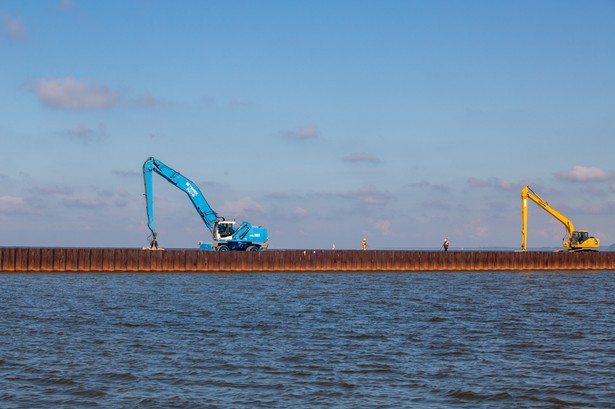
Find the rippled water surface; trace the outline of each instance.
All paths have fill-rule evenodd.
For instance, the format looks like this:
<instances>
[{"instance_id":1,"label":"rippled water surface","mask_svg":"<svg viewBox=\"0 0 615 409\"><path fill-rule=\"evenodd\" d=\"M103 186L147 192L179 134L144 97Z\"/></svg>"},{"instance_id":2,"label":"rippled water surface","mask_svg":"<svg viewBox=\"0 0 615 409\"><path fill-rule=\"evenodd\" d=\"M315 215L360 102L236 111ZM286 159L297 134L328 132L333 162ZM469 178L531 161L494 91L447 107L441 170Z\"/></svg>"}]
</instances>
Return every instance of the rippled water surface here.
<instances>
[{"instance_id":1,"label":"rippled water surface","mask_svg":"<svg viewBox=\"0 0 615 409\"><path fill-rule=\"evenodd\" d=\"M63 407L172 408L305 407L463 407L467 408L518 407L615 407L615 272L545 273L460 273L148 274L0 274L0 408Z\"/></svg>"}]
</instances>

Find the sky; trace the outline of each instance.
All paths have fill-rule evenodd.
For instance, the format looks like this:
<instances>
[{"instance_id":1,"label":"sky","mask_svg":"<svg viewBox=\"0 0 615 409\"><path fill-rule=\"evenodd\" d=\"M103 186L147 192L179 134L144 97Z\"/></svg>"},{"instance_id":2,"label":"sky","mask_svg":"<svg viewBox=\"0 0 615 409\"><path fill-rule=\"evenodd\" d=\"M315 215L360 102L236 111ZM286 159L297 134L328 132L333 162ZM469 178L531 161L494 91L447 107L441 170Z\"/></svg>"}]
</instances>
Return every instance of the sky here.
<instances>
[{"instance_id":1,"label":"sky","mask_svg":"<svg viewBox=\"0 0 615 409\"><path fill-rule=\"evenodd\" d=\"M359 249L364 236L370 249L438 249L446 236L453 250L480 247L521 247L521 189L527 185L575 224L608 245L615 242L615 0L413 1L299 1L41 0L0 0L0 246L81 247L142 247L148 244L142 165L152 156L194 181L218 215L267 227L271 249ZM185 193L154 174L154 206L159 245L168 248L193 248L212 237ZM565 227L536 205L529 204L528 248L560 247Z\"/></svg>"}]
</instances>

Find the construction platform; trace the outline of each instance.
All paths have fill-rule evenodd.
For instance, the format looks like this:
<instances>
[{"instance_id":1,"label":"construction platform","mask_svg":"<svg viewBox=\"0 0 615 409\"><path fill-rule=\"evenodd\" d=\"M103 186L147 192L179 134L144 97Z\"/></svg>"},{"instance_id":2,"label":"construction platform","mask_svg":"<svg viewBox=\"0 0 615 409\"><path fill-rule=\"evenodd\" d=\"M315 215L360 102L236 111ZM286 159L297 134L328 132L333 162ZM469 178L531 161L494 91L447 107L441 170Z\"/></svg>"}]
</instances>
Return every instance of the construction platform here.
<instances>
[{"instance_id":1,"label":"construction platform","mask_svg":"<svg viewBox=\"0 0 615 409\"><path fill-rule=\"evenodd\" d=\"M168 250L156 251L121 248L16 248L0 248L0 272L217 272L389 272L448 271L518 271L615 270L615 252L590 252L572 253L560 252L442 251L330 250L272 250L257 252L217 252L194 250Z\"/></svg>"}]
</instances>

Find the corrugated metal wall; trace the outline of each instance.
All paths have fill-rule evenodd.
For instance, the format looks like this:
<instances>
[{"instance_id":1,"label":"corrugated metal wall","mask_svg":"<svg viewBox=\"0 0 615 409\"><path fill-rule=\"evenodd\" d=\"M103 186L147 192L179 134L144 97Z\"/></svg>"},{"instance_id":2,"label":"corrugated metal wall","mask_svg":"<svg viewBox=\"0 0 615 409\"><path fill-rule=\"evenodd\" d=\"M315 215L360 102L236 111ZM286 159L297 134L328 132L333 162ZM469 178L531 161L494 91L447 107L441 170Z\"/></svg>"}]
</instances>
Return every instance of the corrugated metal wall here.
<instances>
[{"instance_id":1,"label":"corrugated metal wall","mask_svg":"<svg viewBox=\"0 0 615 409\"><path fill-rule=\"evenodd\" d=\"M615 270L615 252L584 253L460 251L451 252L419 251L304 250L251 252L231 252L223 253L194 250L176 250L150 251L138 249L86 248L0 248L0 272L262 272L321 272L366 271L516 271L539 270Z\"/></svg>"}]
</instances>

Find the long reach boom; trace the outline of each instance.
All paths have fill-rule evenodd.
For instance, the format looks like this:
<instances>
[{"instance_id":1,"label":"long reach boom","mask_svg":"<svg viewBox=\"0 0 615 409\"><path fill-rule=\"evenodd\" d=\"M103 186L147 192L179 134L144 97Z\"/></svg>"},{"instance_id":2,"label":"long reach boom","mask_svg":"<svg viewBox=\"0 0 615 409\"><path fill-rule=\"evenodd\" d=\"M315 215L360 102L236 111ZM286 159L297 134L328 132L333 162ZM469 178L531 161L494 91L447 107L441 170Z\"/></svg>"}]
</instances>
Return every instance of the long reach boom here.
<instances>
[{"instance_id":1,"label":"long reach boom","mask_svg":"<svg viewBox=\"0 0 615 409\"><path fill-rule=\"evenodd\" d=\"M571 251L596 251L600 246L600 240L594 236L590 237L586 230L576 230L571 220L552 207L542 198L527 186L522 189L521 195L522 203L522 243L521 250L527 250L527 213L528 199L530 199L547 212L563 224L566 230L566 235L563 241L563 247Z\"/></svg>"},{"instance_id":2,"label":"long reach boom","mask_svg":"<svg viewBox=\"0 0 615 409\"><path fill-rule=\"evenodd\" d=\"M173 169L169 167L157 159L151 157L144 163L143 168L145 188L146 208L148 219L148 227L152 234L151 245L157 247L157 234L154 223L153 195L152 188L152 172L156 173L186 193L208 229L213 232L214 224L217 220L225 220L218 216L208 203L198 187L191 181Z\"/></svg>"},{"instance_id":3,"label":"long reach boom","mask_svg":"<svg viewBox=\"0 0 615 409\"><path fill-rule=\"evenodd\" d=\"M268 247L267 229L259 226L254 226L247 222L243 222L235 227L235 221L227 221L216 213L209 204L200 190L193 182L165 164L156 158L151 157L146 160L143 166L146 206L148 221L148 227L152 234L149 249L159 249L157 239L157 233L154 222L154 213L152 183L152 174L156 173L186 193L202 220L213 236L213 243L198 242L200 249L222 251L241 250L254 251L263 250Z\"/></svg>"}]
</instances>

